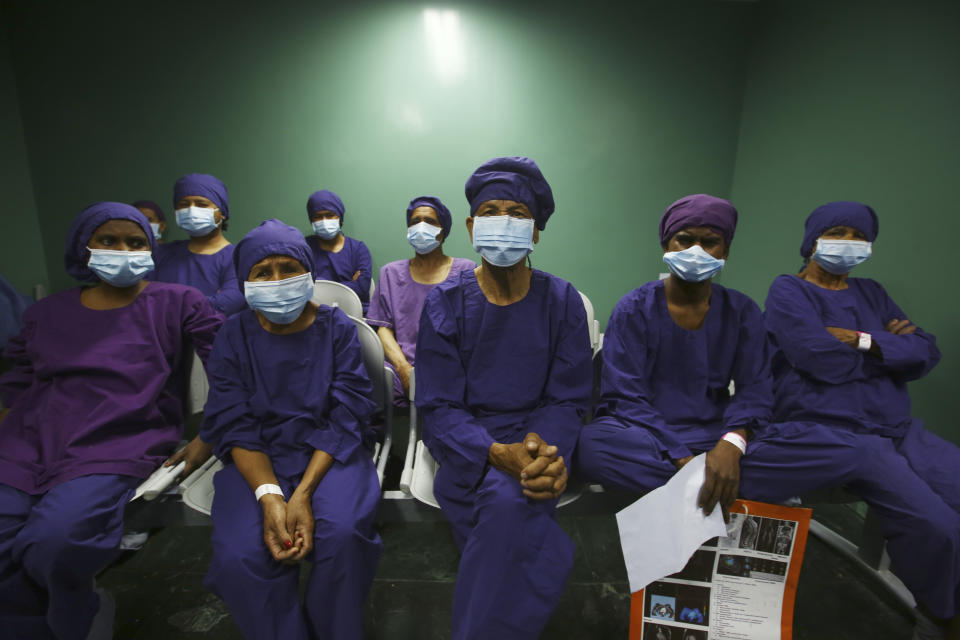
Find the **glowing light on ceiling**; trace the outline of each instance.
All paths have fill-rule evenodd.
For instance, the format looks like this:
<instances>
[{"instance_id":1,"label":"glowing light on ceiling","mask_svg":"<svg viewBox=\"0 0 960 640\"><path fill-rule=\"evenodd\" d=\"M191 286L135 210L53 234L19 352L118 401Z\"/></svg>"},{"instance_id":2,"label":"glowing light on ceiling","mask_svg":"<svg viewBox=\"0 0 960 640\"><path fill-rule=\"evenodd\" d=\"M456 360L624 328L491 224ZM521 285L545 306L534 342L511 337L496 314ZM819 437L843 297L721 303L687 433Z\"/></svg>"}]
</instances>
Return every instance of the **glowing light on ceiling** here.
<instances>
[{"instance_id":1,"label":"glowing light on ceiling","mask_svg":"<svg viewBox=\"0 0 960 640\"><path fill-rule=\"evenodd\" d=\"M459 14L456 10L444 9L429 9L424 9L423 15L428 47L436 73L442 80L452 80L463 74L465 67L465 50Z\"/></svg>"}]
</instances>

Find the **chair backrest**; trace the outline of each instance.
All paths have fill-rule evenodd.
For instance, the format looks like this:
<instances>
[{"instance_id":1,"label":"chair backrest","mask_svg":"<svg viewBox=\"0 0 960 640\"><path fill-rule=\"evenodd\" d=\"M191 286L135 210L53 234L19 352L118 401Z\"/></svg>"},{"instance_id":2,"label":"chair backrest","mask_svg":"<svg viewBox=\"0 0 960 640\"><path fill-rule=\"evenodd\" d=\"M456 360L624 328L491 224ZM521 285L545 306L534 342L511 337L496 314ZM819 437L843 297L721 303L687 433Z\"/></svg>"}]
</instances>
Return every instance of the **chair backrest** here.
<instances>
[{"instance_id":1,"label":"chair backrest","mask_svg":"<svg viewBox=\"0 0 960 640\"><path fill-rule=\"evenodd\" d=\"M594 308L588 297L582 292L578 291L578 292L582 299L586 313L589 332L591 349L595 352L597 350L599 339L599 323L595 318Z\"/></svg>"},{"instance_id":2,"label":"chair backrest","mask_svg":"<svg viewBox=\"0 0 960 640\"><path fill-rule=\"evenodd\" d=\"M374 389L374 399L377 405L377 410L383 410L389 394L392 399L392 384L389 390L386 386L386 377L384 371L384 354L382 344L376 332L360 318L350 316L357 328L358 338L361 345L365 367Z\"/></svg>"},{"instance_id":3,"label":"chair backrest","mask_svg":"<svg viewBox=\"0 0 960 640\"><path fill-rule=\"evenodd\" d=\"M209 382L203 365L196 352L191 350L191 360L188 366L187 394L185 401L185 417L192 416L202 412L209 392Z\"/></svg>"},{"instance_id":4,"label":"chair backrest","mask_svg":"<svg viewBox=\"0 0 960 640\"><path fill-rule=\"evenodd\" d=\"M362 304L357 294L348 287L340 283L324 280L317 280L314 285L314 294L311 301L315 304L321 304L338 307L350 316L358 319L363 316Z\"/></svg>"}]
</instances>

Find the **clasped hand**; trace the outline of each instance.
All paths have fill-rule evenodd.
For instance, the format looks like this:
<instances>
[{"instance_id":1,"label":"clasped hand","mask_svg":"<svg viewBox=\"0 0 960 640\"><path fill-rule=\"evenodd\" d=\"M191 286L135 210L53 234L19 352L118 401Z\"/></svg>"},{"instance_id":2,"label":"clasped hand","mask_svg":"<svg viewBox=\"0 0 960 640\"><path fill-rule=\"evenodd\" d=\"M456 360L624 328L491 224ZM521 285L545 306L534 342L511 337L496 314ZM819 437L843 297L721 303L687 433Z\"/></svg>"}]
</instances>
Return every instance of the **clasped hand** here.
<instances>
[{"instance_id":1,"label":"clasped hand","mask_svg":"<svg viewBox=\"0 0 960 640\"><path fill-rule=\"evenodd\" d=\"M275 494L264 495L259 502L263 511L264 531L264 541L273 558L277 561L289 565L295 565L312 551L314 528L315 524L309 497L296 490L289 501L284 501L283 497Z\"/></svg>"},{"instance_id":2,"label":"clasped hand","mask_svg":"<svg viewBox=\"0 0 960 640\"><path fill-rule=\"evenodd\" d=\"M568 477L567 471L563 457L558 455L558 448L543 441L538 434L532 432L527 434L523 442L510 444L495 443L490 447L489 460L493 466L517 479L522 486L524 495L532 499L547 500L558 498L566 488Z\"/></svg>"}]
</instances>

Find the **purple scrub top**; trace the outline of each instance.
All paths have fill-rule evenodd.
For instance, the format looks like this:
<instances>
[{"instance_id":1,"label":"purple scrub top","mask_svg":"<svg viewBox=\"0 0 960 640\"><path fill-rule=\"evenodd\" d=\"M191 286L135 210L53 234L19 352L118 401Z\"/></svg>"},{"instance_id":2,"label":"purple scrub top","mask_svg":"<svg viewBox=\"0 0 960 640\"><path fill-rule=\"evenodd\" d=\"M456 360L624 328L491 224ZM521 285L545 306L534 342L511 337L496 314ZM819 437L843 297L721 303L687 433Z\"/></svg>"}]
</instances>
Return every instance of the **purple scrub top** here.
<instances>
[{"instance_id":1,"label":"purple scrub top","mask_svg":"<svg viewBox=\"0 0 960 640\"><path fill-rule=\"evenodd\" d=\"M464 486L475 487L486 471L489 448L494 441L517 442L528 432L536 432L548 443L557 446L568 462L579 433L582 417L588 408L592 382L591 349L583 301L572 285L545 272L534 270L526 297L505 307L488 302L471 269L437 286L428 294L420 321L417 346L416 404L422 415L424 442L441 465L449 465Z\"/></svg>"},{"instance_id":2,"label":"purple scrub top","mask_svg":"<svg viewBox=\"0 0 960 640\"><path fill-rule=\"evenodd\" d=\"M188 240L164 244L162 251L155 253L156 268L150 279L162 282L179 283L197 288L206 296L215 309L228 316L246 308L246 303L237 281L233 260L235 245L230 244L213 254L199 254L189 251Z\"/></svg>"},{"instance_id":3,"label":"purple scrub top","mask_svg":"<svg viewBox=\"0 0 960 640\"><path fill-rule=\"evenodd\" d=\"M350 237L344 236L344 244L341 251L335 253L323 250L319 245L320 238L315 235L305 237L313 253L315 265L315 279L335 281L345 285L357 293L362 303L365 315L369 306L370 298L369 293L372 275L372 262L370 252L363 242ZM361 275L354 281L353 276L359 270Z\"/></svg>"},{"instance_id":4,"label":"purple scrub top","mask_svg":"<svg viewBox=\"0 0 960 640\"><path fill-rule=\"evenodd\" d=\"M0 426L0 482L31 494L41 494L64 482L89 474L115 474L146 478L173 450L181 436L186 366L193 347L204 362L223 319L196 289L180 285L151 282L131 304L117 309L92 311L81 303L79 287L40 300L25 311L23 331L10 342L4 354L13 368L0 377L0 395L10 410Z\"/></svg>"},{"instance_id":5,"label":"purple scrub top","mask_svg":"<svg viewBox=\"0 0 960 640\"><path fill-rule=\"evenodd\" d=\"M889 320L909 318L892 300L880 284L871 279L847 278L848 289L828 290L793 275L780 275L771 285L766 302L765 321L773 349L772 367L775 380L775 416L778 421L802 420L893 437L903 436L910 423L910 400L906 383L925 376L941 359L935 337L919 328L911 335L894 335L884 329ZM825 330L827 326L867 332L880 347L882 359L865 354L839 341Z\"/></svg>"},{"instance_id":6,"label":"purple scrub top","mask_svg":"<svg viewBox=\"0 0 960 640\"><path fill-rule=\"evenodd\" d=\"M410 274L409 259L404 259L386 264L381 268L379 278L366 320L372 326L392 329L404 356L411 365L415 364L416 343L421 313L428 293L438 284L425 284L416 282ZM445 282L457 278L460 272L475 269L477 265L471 259L454 258Z\"/></svg>"},{"instance_id":7,"label":"purple scrub top","mask_svg":"<svg viewBox=\"0 0 960 640\"><path fill-rule=\"evenodd\" d=\"M648 429L664 446L663 453L676 460L693 454L691 449L711 448L727 430L743 427L760 430L770 422L772 407L772 381L768 360L768 346L760 309L748 296L712 282L709 310L700 329L688 330L678 326L669 313L663 280L645 284L623 297L615 307L604 334L601 399L595 415L615 417L628 424ZM736 393L730 397L729 384L733 379Z\"/></svg>"}]
</instances>

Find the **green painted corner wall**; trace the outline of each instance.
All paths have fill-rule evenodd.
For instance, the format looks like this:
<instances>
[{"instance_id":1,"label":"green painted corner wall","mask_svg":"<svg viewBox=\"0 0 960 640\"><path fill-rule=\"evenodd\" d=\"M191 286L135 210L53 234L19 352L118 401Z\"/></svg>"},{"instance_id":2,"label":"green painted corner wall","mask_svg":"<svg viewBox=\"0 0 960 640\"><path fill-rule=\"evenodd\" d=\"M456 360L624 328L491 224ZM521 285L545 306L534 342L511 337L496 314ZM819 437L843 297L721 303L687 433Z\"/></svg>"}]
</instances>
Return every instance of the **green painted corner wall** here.
<instances>
[{"instance_id":1,"label":"green painted corner wall","mask_svg":"<svg viewBox=\"0 0 960 640\"><path fill-rule=\"evenodd\" d=\"M936 335L943 360L929 376L910 385L915 414L938 434L960 442L960 427L946 399L955 395L960 374L960 317L951 240L960 234L956 195L960 157L960 4L949 2L767 2L760 19L763 25L750 56L732 195L743 217L724 278L762 303L774 274L797 272L800 265L799 247L806 215L819 205L832 200L858 200L869 204L879 213L880 231L871 260L856 270L854 275L878 279L914 322Z\"/></svg>"}]
</instances>

